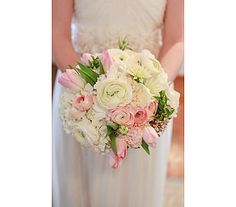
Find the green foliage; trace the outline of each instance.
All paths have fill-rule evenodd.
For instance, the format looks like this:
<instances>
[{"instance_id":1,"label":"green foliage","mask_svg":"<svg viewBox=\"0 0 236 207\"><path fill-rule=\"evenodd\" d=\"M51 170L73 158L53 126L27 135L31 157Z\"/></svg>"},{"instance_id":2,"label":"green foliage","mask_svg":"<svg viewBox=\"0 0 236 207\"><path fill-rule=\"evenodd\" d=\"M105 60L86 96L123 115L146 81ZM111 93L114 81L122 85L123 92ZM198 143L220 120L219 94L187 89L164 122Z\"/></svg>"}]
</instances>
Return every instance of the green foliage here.
<instances>
[{"instance_id":1,"label":"green foliage","mask_svg":"<svg viewBox=\"0 0 236 207\"><path fill-rule=\"evenodd\" d=\"M90 61L89 62L89 67L92 69L97 69L98 68L99 69L99 73L100 75L105 73L103 65L100 59L98 58L100 57L96 57L92 56L92 60Z\"/></svg>"},{"instance_id":2,"label":"green foliage","mask_svg":"<svg viewBox=\"0 0 236 207\"><path fill-rule=\"evenodd\" d=\"M125 38L119 38L118 43L118 45L119 49L124 50L126 49L133 50L133 49L129 47L129 44L127 40L127 37L123 37Z\"/></svg>"},{"instance_id":3,"label":"green foliage","mask_svg":"<svg viewBox=\"0 0 236 207\"><path fill-rule=\"evenodd\" d=\"M74 69L86 82L91 84L93 87L97 81L98 76L105 73L103 65L99 57L93 57L92 55L92 59L93 60L89 61L89 66L83 64L78 62L76 63L80 66ZM93 70L95 69L99 69L99 74ZM69 65L70 69L71 68L73 67Z\"/></svg>"},{"instance_id":4,"label":"green foliage","mask_svg":"<svg viewBox=\"0 0 236 207\"><path fill-rule=\"evenodd\" d=\"M156 120L163 121L170 118L171 116L174 112L174 108L173 108L167 104L168 98L164 90L162 90L161 92L160 90L159 96L157 96L155 97L158 102L158 108L157 113L155 117Z\"/></svg>"},{"instance_id":5,"label":"green foliage","mask_svg":"<svg viewBox=\"0 0 236 207\"><path fill-rule=\"evenodd\" d=\"M148 144L143 140L142 139L142 144L141 145L144 150L145 150L148 155L150 155L150 152Z\"/></svg>"},{"instance_id":6,"label":"green foliage","mask_svg":"<svg viewBox=\"0 0 236 207\"><path fill-rule=\"evenodd\" d=\"M88 83L90 83L93 87L97 81L97 79L99 75L91 69L91 68L80 63L78 63L79 66L80 67L75 69L78 74Z\"/></svg>"},{"instance_id":7,"label":"green foliage","mask_svg":"<svg viewBox=\"0 0 236 207\"><path fill-rule=\"evenodd\" d=\"M108 136L109 136L111 141L110 142L112 150L116 153L117 153L116 142L116 132L113 126L111 125L107 125Z\"/></svg>"}]
</instances>

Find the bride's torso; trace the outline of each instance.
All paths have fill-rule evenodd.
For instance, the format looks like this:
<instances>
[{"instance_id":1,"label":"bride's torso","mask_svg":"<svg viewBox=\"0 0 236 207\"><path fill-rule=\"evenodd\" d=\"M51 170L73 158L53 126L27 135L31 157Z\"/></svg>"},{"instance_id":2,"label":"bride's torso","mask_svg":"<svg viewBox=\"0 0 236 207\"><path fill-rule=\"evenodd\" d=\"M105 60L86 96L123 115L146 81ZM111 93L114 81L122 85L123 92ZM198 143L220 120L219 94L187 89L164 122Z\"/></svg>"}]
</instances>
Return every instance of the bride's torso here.
<instances>
[{"instance_id":1,"label":"bride's torso","mask_svg":"<svg viewBox=\"0 0 236 207\"><path fill-rule=\"evenodd\" d=\"M140 50L146 48L157 54L159 50L161 39L160 30L162 26L163 18L166 4L166 0L75 0L74 5L75 11L75 15L72 26L72 38L75 49L79 52L100 52L105 49L117 47L118 39L126 36L131 47L136 50Z\"/></svg>"}]
</instances>

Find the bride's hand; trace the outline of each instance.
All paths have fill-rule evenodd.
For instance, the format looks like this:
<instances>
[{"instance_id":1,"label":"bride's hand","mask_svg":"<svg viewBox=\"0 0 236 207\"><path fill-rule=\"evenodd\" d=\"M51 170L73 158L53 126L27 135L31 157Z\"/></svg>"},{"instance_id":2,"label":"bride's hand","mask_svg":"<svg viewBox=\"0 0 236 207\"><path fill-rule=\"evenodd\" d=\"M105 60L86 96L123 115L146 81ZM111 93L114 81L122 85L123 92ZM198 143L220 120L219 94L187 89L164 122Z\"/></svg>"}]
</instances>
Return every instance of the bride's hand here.
<instances>
[{"instance_id":1,"label":"bride's hand","mask_svg":"<svg viewBox=\"0 0 236 207\"><path fill-rule=\"evenodd\" d=\"M66 67L67 69L69 64L75 67L76 61L79 61L79 56L75 51L72 45L71 36L71 23L73 12L73 0L54 0L52 1L53 5L52 28L52 38L53 60L62 71L66 69Z\"/></svg>"}]
</instances>

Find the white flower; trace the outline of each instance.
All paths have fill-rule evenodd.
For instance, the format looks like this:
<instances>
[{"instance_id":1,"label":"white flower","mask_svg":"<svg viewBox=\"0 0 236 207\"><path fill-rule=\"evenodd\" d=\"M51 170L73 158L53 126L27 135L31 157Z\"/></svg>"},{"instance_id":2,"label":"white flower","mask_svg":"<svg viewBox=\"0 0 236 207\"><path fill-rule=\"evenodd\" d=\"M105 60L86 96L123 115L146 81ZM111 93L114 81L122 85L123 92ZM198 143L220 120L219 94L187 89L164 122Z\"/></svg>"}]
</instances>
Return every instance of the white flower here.
<instances>
[{"instance_id":1,"label":"white flower","mask_svg":"<svg viewBox=\"0 0 236 207\"><path fill-rule=\"evenodd\" d=\"M137 64L133 66L126 71L135 78L133 79L136 80L138 82L142 83L147 79L152 77L150 73L150 71L149 71L144 67L140 65Z\"/></svg>"},{"instance_id":2,"label":"white flower","mask_svg":"<svg viewBox=\"0 0 236 207\"><path fill-rule=\"evenodd\" d=\"M88 119L84 117L79 123L78 122L77 128L82 136L82 137L86 139L86 140L90 145L97 144L99 137L99 135L96 129L95 128Z\"/></svg>"},{"instance_id":3,"label":"white flower","mask_svg":"<svg viewBox=\"0 0 236 207\"><path fill-rule=\"evenodd\" d=\"M174 90L173 85L171 85L167 91L165 92L167 92L167 96L169 100L168 99L168 104L175 109L175 113L176 112L179 106L179 103L180 93L178 93L178 92Z\"/></svg>"},{"instance_id":4,"label":"white flower","mask_svg":"<svg viewBox=\"0 0 236 207\"><path fill-rule=\"evenodd\" d=\"M140 83L135 82L133 85L133 98L131 104L131 105L136 106L144 107L149 106L149 105L151 101L152 96L148 88L144 85Z\"/></svg>"},{"instance_id":5,"label":"white flower","mask_svg":"<svg viewBox=\"0 0 236 207\"><path fill-rule=\"evenodd\" d=\"M98 103L102 106L107 109L111 109L120 106L124 106L130 103L132 99L132 89L130 85L124 81L122 80L106 80L97 84L96 85L97 93L97 97Z\"/></svg>"},{"instance_id":6,"label":"white flower","mask_svg":"<svg viewBox=\"0 0 236 207\"><path fill-rule=\"evenodd\" d=\"M145 85L150 91L153 95L158 95L161 90L165 90L169 87L168 84L168 78L167 74L163 72L164 73L160 72L162 73L155 74L152 78L148 79L145 81Z\"/></svg>"},{"instance_id":7,"label":"white flower","mask_svg":"<svg viewBox=\"0 0 236 207\"><path fill-rule=\"evenodd\" d=\"M156 59L154 55L148 50L143 50L141 54L141 62L144 67L149 68L147 69L151 72L160 72L161 69L161 65L159 61L157 60Z\"/></svg>"}]
</instances>

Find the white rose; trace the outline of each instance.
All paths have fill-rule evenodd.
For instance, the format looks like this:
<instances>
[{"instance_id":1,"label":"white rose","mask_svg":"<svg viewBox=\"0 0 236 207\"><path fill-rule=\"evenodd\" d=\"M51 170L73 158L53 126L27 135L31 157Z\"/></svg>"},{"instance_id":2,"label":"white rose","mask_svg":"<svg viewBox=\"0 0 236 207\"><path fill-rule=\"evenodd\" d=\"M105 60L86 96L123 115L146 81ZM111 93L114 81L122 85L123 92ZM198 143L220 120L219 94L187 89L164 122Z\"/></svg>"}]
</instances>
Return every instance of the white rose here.
<instances>
[{"instance_id":1,"label":"white rose","mask_svg":"<svg viewBox=\"0 0 236 207\"><path fill-rule=\"evenodd\" d=\"M162 72L157 74L155 73L152 78L148 79L145 81L145 85L150 91L153 95L158 95L161 90L165 90L169 87L168 84L168 77L166 73Z\"/></svg>"},{"instance_id":2,"label":"white rose","mask_svg":"<svg viewBox=\"0 0 236 207\"><path fill-rule=\"evenodd\" d=\"M132 99L132 90L131 86L124 81L122 80L108 80L110 79L106 80L97 84L96 85L97 93L97 97L98 103L102 106L107 109L110 109L115 108L119 106L124 106L130 103Z\"/></svg>"},{"instance_id":3,"label":"white rose","mask_svg":"<svg viewBox=\"0 0 236 207\"><path fill-rule=\"evenodd\" d=\"M149 68L147 69L151 72L160 72L161 68L161 65L159 61L157 60L156 59L154 55L148 50L143 50L141 53L141 62L144 67Z\"/></svg>"},{"instance_id":4,"label":"white rose","mask_svg":"<svg viewBox=\"0 0 236 207\"><path fill-rule=\"evenodd\" d=\"M171 85L167 91L166 91L168 99L169 99L168 102L169 105L175 109L176 112L179 106L179 103L180 93L178 93L178 92L174 90L173 85Z\"/></svg>"},{"instance_id":5,"label":"white rose","mask_svg":"<svg viewBox=\"0 0 236 207\"><path fill-rule=\"evenodd\" d=\"M133 98L131 104L131 105L135 106L144 107L149 106L149 105L151 101L152 96L148 88L144 85L140 83L135 82L133 85Z\"/></svg>"}]
</instances>

